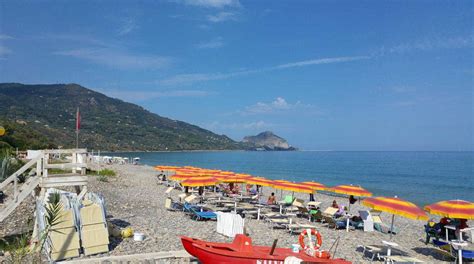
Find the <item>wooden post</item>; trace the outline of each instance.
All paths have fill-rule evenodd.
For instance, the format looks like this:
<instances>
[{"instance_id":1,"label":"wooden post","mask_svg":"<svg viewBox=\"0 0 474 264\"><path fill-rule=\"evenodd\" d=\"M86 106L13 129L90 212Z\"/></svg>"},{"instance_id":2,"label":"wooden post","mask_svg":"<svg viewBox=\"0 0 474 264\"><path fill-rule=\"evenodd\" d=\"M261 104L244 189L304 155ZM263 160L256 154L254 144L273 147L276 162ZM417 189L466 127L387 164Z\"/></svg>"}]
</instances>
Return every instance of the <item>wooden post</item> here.
<instances>
[{"instance_id":1,"label":"wooden post","mask_svg":"<svg viewBox=\"0 0 474 264\"><path fill-rule=\"evenodd\" d=\"M16 172L15 171L14 184L14 201L17 202L18 200L18 193L17 186L18 176Z\"/></svg>"}]
</instances>

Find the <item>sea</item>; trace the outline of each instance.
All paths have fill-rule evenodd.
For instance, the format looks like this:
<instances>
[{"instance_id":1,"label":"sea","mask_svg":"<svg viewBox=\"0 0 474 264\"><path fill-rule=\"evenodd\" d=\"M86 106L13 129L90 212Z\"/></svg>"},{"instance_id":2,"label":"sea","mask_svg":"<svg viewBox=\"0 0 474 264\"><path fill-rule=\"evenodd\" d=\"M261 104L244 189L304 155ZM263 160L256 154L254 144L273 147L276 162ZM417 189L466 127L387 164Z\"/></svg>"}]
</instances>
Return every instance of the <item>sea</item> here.
<instances>
[{"instance_id":1,"label":"sea","mask_svg":"<svg viewBox=\"0 0 474 264\"><path fill-rule=\"evenodd\" d=\"M274 179L283 179L295 182L308 181L315 181L330 186L345 184L359 185L370 191L376 196L395 196L415 203L422 206L443 200L454 199L460 199L474 201L474 152L411 152L330 151L287 151L277 152L255 151L195 151L191 152L150 152L116 153L112 155L132 158L137 157L141 158L141 163L153 166L157 165L194 166L212 169L226 170Z\"/></svg>"}]
</instances>

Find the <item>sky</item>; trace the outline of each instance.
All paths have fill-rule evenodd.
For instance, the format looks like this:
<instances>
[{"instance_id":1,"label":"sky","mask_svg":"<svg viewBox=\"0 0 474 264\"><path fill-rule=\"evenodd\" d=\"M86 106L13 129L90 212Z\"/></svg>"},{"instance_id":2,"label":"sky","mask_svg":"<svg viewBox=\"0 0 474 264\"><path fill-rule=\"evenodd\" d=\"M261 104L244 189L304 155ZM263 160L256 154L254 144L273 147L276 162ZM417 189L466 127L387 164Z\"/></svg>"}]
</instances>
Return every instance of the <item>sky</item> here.
<instances>
[{"instance_id":1,"label":"sky","mask_svg":"<svg viewBox=\"0 0 474 264\"><path fill-rule=\"evenodd\" d=\"M473 1L344 1L282 1L205 0L143 1L0 1L0 82L16 82L32 84L59 83L76 83L116 98L138 104L159 115L192 123L239 141L245 136L269 130L285 138L293 145L305 150L474 150L473 60L474 60Z\"/></svg>"}]
</instances>

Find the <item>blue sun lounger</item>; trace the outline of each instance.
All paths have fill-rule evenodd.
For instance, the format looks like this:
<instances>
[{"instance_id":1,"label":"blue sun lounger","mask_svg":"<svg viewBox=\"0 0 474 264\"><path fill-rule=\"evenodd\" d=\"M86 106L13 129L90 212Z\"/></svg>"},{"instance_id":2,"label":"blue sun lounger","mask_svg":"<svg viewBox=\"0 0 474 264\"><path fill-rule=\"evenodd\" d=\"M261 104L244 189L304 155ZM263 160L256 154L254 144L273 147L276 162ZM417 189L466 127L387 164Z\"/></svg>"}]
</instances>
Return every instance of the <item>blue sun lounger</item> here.
<instances>
[{"instance_id":1,"label":"blue sun lounger","mask_svg":"<svg viewBox=\"0 0 474 264\"><path fill-rule=\"evenodd\" d=\"M217 219L217 215L213 212L207 211L200 211L201 209L200 207L194 206L187 203L184 204L184 209L191 214L191 218L195 220L211 220L211 219L215 220Z\"/></svg>"}]
</instances>

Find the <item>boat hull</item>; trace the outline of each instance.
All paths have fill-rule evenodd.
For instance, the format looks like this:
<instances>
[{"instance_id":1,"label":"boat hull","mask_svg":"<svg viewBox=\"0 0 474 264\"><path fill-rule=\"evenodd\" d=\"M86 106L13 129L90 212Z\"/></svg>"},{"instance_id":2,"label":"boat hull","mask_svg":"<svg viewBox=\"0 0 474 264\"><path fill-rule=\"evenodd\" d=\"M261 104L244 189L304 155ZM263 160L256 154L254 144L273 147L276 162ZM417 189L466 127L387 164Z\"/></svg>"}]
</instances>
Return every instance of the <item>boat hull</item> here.
<instances>
[{"instance_id":1,"label":"boat hull","mask_svg":"<svg viewBox=\"0 0 474 264\"><path fill-rule=\"evenodd\" d=\"M311 257L302 252L294 253L291 249L285 248L276 248L271 256L270 253L272 247L264 246L255 246L251 245L251 239L242 235L238 235L233 243L215 243L187 237L182 237L182 242L186 251L198 259L202 264L223 263L246 263L251 264L260 263L258 264L270 263L275 264L280 263L284 263L285 258L292 256L299 258L308 263L322 263L345 264L352 263L342 259L330 259L328 254L325 258Z\"/></svg>"}]
</instances>

